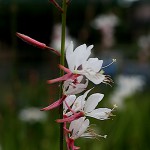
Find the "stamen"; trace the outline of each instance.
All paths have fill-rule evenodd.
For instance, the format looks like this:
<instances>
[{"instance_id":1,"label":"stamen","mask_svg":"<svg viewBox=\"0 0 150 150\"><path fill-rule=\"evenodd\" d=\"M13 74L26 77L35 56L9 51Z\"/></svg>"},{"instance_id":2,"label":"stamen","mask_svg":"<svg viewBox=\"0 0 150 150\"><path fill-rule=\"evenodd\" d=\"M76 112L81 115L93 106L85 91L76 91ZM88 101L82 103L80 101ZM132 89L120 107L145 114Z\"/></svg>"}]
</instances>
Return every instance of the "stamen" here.
<instances>
[{"instance_id":1,"label":"stamen","mask_svg":"<svg viewBox=\"0 0 150 150\"><path fill-rule=\"evenodd\" d=\"M118 107L116 104L115 104L111 110L111 112L104 112L106 113L107 116L108 114L108 117L111 116L109 117L114 116L115 116L112 112L113 111ZM107 118L109 119L111 118Z\"/></svg>"},{"instance_id":2,"label":"stamen","mask_svg":"<svg viewBox=\"0 0 150 150\"><path fill-rule=\"evenodd\" d=\"M112 109L112 111L116 109L118 107L115 103Z\"/></svg>"},{"instance_id":3,"label":"stamen","mask_svg":"<svg viewBox=\"0 0 150 150\"><path fill-rule=\"evenodd\" d=\"M112 62L109 64L101 68L105 68L111 65L115 62L116 62L116 59L112 59Z\"/></svg>"},{"instance_id":4,"label":"stamen","mask_svg":"<svg viewBox=\"0 0 150 150\"><path fill-rule=\"evenodd\" d=\"M101 137L106 139L107 137L107 135L103 135L102 137L102 135L98 135L98 137Z\"/></svg>"},{"instance_id":5,"label":"stamen","mask_svg":"<svg viewBox=\"0 0 150 150\"><path fill-rule=\"evenodd\" d=\"M88 134L90 134L85 137L89 138L87 137L91 138L92 137L98 140L101 140L98 138L106 138L108 136L106 135L101 135L97 134L95 130L89 127L86 132Z\"/></svg>"}]
</instances>

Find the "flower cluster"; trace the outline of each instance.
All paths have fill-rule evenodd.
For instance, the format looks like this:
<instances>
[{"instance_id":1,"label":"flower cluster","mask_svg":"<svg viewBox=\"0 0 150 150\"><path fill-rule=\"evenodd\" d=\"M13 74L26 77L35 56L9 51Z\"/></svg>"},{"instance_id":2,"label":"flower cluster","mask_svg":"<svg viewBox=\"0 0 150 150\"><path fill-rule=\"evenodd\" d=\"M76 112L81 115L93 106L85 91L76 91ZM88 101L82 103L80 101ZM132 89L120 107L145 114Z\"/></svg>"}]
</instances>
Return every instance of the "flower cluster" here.
<instances>
[{"instance_id":1,"label":"flower cluster","mask_svg":"<svg viewBox=\"0 0 150 150\"><path fill-rule=\"evenodd\" d=\"M88 118L91 117L100 120L104 120L108 119L112 114L113 109L105 108L96 108L99 103L103 98L104 94L99 93L95 93L89 96L88 95L92 89L88 89L88 85L89 81L90 81L97 85L101 83L110 84L112 83L112 79L108 75L104 75L102 69L108 66L102 66L104 60L100 60L97 58L89 58L93 47L93 45L88 46L88 47L84 44L79 46L75 49L72 41L66 49L66 57L68 68L59 64L58 67L66 73L64 75L58 78L46 81L50 84L58 82L63 82L62 85L63 92L61 98L48 106L41 109L41 111L46 111L51 110L60 106L63 105L63 118L57 119L56 122L63 123L63 128L68 150L76 150L80 148L74 145L75 140L81 137L89 138L106 137L106 135L102 136L95 133L93 129L90 128L90 122ZM17 33L17 36L26 42L33 45L43 49L48 49L52 51L58 55L61 55L57 51L52 48L48 47L44 44L33 39L23 34ZM76 94L79 94L85 90L84 94L80 95L77 98ZM116 60L113 60L112 64Z\"/></svg>"},{"instance_id":2,"label":"flower cluster","mask_svg":"<svg viewBox=\"0 0 150 150\"><path fill-rule=\"evenodd\" d=\"M112 80L109 75L104 74L103 68L107 67L117 60L114 59L109 65L103 66L103 60L96 58L90 58L91 52L93 45L88 46L85 44L81 45L74 49L74 43L69 41L70 44L65 45L66 41L66 16L67 8L71 1L71 0L62 0L62 6L55 0L49 0L59 11L62 15L61 40L61 53L53 48L48 46L47 45L25 35L20 33L15 34L24 41L30 44L39 48L51 51L60 57L61 63L57 66L62 70L60 71L66 73L55 79L48 80L47 83L52 84L57 82L61 82L62 94L61 98L57 100L53 103L41 109L41 111L46 111L51 110L58 107L63 108L61 115L59 115L63 117L56 120L57 123L63 123L63 129L67 147L67 150L77 150L81 148L76 146L75 145L75 140L81 137L90 138L97 138L101 137L106 138L106 135L102 136L96 133L91 127L89 118L94 118L100 120L104 120L108 119L112 116L112 112L116 106L112 109L106 108L99 108L97 107L99 103L103 98L105 94L98 93L90 94L93 88L91 89L88 88L88 83L91 82L96 85L98 85L101 83L107 84L111 86ZM102 25L105 30L110 23L102 17L102 20L106 22L100 23L101 27ZM65 52L66 60L68 65L68 69L64 65L64 50ZM110 15L110 18L115 20L115 24L117 24L116 18L112 15ZM32 111L32 116L28 116L27 118L34 120L33 115L34 114ZM63 146L63 142L60 142L60 150ZM108 25L104 28L104 23ZM63 137L61 132L59 137ZM108 39L104 42L108 43Z\"/></svg>"},{"instance_id":3,"label":"flower cluster","mask_svg":"<svg viewBox=\"0 0 150 150\"><path fill-rule=\"evenodd\" d=\"M50 84L58 82L63 82L63 94L61 98L53 103L46 107L41 109L42 110L51 110L63 104L63 118L57 119L56 122L60 123L64 123L64 132L68 150L76 150L80 148L74 145L74 142L77 138L82 137L90 138L101 137L101 136L93 132L91 132L89 119L86 117L92 117L96 119L103 120L105 120L109 118L112 114L113 109L103 108L96 108L99 103L103 98L104 94L99 93L95 93L91 95L87 98L87 96L92 89L87 90L89 81L90 81L97 85L101 83L111 84L112 80L111 79L108 75L104 75L102 69L102 65L103 61L98 59L99 58L89 58L93 45L88 46L87 48L86 44L85 44L78 46L74 51L73 43L72 41L66 50L66 59L68 64L68 68L64 67L66 66L59 65L59 68L63 70L66 74L58 78L50 80L48 80L49 85ZM85 90L84 94L77 97L76 94L79 94ZM69 125L69 130L68 127L68 123ZM114 59L113 62L115 61Z\"/></svg>"}]
</instances>

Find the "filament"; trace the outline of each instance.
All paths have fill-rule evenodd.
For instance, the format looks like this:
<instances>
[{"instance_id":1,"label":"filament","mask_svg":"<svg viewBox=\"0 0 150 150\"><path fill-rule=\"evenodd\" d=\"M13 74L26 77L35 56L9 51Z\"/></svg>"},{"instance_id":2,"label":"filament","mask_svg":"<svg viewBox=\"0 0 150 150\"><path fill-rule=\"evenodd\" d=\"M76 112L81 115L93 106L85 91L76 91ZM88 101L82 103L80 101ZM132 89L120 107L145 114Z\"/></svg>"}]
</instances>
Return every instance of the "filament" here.
<instances>
[{"instance_id":1,"label":"filament","mask_svg":"<svg viewBox=\"0 0 150 150\"><path fill-rule=\"evenodd\" d=\"M109 64L101 68L105 68L111 65L115 62L116 62L116 59L112 59L112 62Z\"/></svg>"}]
</instances>

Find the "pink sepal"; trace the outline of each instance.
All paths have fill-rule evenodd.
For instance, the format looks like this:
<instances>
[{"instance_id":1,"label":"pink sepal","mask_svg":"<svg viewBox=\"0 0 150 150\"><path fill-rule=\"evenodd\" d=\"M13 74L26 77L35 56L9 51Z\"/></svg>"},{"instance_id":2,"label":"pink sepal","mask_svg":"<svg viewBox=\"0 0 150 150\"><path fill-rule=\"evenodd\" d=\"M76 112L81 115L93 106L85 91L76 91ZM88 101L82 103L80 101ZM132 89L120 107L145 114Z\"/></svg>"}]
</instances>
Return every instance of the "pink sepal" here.
<instances>
[{"instance_id":1,"label":"pink sepal","mask_svg":"<svg viewBox=\"0 0 150 150\"><path fill-rule=\"evenodd\" d=\"M60 64L58 66L59 68L67 73L71 73L71 71L67 68Z\"/></svg>"},{"instance_id":2,"label":"pink sepal","mask_svg":"<svg viewBox=\"0 0 150 150\"><path fill-rule=\"evenodd\" d=\"M77 119L79 119L79 118L84 116L84 113L83 112L79 112L77 113L76 113L69 117L61 119L57 119L56 122L61 123L67 122L71 122Z\"/></svg>"},{"instance_id":3,"label":"pink sepal","mask_svg":"<svg viewBox=\"0 0 150 150\"><path fill-rule=\"evenodd\" d=\"M52 84L58 82L64 81L72 78L73 76L73 74L72 73L68 73L66 74L61 77L55 79L49 80L47 82L48 84Z\"/></svg>"},{"instance_id":4,"label":"pink sepal","mask_svg":"<svg viewBox=\"0 0 150 150\"><path fill-rule=\"evenodd\" d=\"M61 99L58 100L50 105L46 107L41 109L41 111L46 111L51 110L61 105L67 96L65 95L63 95Z\"/></svg>"},{"instance_id":5,"label":"pink sepal","mask_svg":"<svg viewBox=\"0 0 150 150\"><path fill-rule=\"evenodd\" d=\"M71 150L69 149L74 150L79 150L81 148L74 145L74 139L70 138L68 138L67 145L68 150Z\"/></svg>"}]
</instances>

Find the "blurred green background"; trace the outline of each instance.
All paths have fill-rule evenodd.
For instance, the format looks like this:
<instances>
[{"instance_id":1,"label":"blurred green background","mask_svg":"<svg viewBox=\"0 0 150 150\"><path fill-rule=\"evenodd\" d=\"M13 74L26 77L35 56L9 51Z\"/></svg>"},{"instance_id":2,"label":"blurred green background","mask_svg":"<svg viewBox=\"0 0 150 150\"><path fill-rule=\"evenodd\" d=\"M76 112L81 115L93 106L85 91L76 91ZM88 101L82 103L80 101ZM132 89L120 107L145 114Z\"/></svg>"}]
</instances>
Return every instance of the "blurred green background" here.
<instances>
[{"instance_id":1,"label":"blurred green background","mask_svg":"<svg viewBox=\"0 0 150 150\"><path fill-rule=\"evenodd\" d=\"M106 121L91 120L93 126L98 133L102 135L108 134L106 139L95 140L87 139L78 139L76 145L80 146L82 150L150 150L149 142L150 138L150 81L150 0L72 0L68 8L67 17L67 41L71 40L75 41L75 46L85 43L89 45L94 43L94 47L92 55L104 60L104 65L109 64L113 58L117 58L117 62L104 70L106 74L111 75L115 83L111 87L106 85L100 85L94 89L97 92L105 93L105 98L99 106L112 108L115 103L119 107L113 112L114 116L110 119ZM59 126L55 121L58 117L58 109L47 112L40 112L39 109L58 99L58 84L51 85L47 85L46 80L55 78L59 76L59 70L56 65L59 63L59 58L52 53L31 46L16 38L15 32L19 32L25 34L59 50L60 34L60 25L61 15L53 5L47 0L0 0L0 150L59 150ZM57 1L61 4L61 0Z\"/></svg>"}]
</instances>

